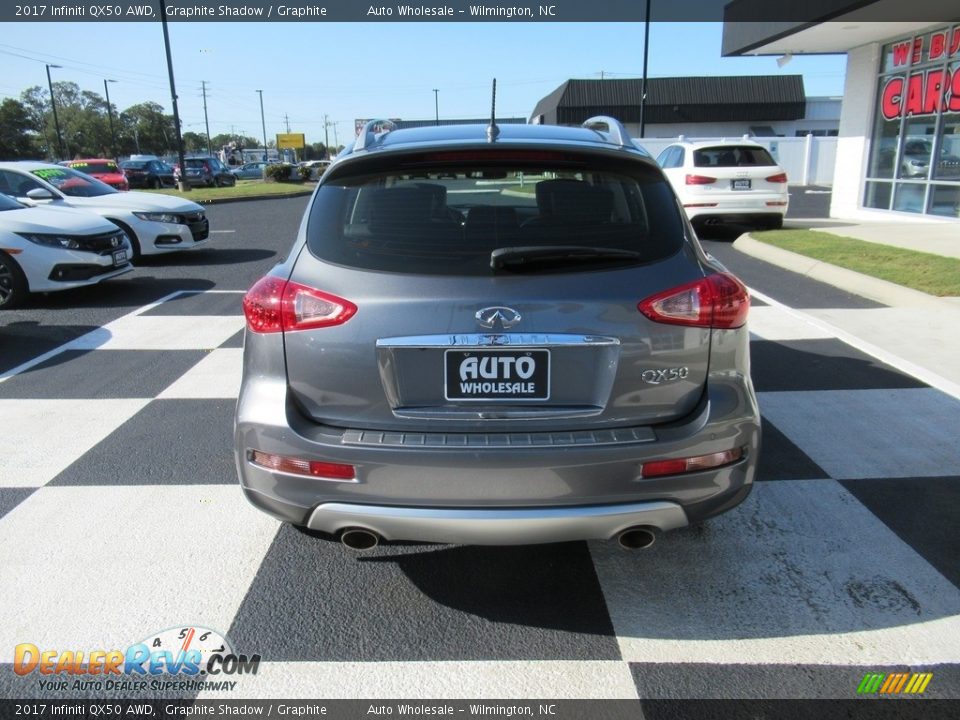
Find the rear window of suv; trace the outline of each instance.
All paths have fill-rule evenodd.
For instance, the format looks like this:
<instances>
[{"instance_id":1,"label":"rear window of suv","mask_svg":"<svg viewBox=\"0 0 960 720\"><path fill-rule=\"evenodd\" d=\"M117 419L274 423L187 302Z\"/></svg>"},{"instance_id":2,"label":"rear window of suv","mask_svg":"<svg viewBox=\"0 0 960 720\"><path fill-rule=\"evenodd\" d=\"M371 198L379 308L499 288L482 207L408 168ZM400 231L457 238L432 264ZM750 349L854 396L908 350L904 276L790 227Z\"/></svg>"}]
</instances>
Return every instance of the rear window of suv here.
<instances>
[{"instance_id":1,"label":"rear window of suv","mask_svg":"<svg viewBox=\"0 0 960 720\"><path fill-rule=\"evenodd\" d=\"M634 163L608 170L571 169L560 166L531 166L505 163L494 166L485 163L417 167L416 172L392 171L354 176L337 176L324 183L315 196L307 227L309 251L324 261L365 270L437 275L487 275L500 271L491 268L491 252L504 249L577 247L578 255L552 262L543 271L572 272L604 268L603 258L584 256L584 248L598 248L605 257L617 254L636 258L626 264L653 262L676 253L682 245L684 228L672 190L658 169ZM605 263L623 266L624 257Z\"/></svg>"},{"instance_id":2,"label":"rear window of suv","mask_svg":"<svg viewBox=\"0 0 960 720\"><path fill-rule=\"evenodd\" d=\"M693 154L694 166L699 167L766 167L773 166L777 164L765 148L752 146L721 146L696 149Z\"/></svg>"}]
</instances>

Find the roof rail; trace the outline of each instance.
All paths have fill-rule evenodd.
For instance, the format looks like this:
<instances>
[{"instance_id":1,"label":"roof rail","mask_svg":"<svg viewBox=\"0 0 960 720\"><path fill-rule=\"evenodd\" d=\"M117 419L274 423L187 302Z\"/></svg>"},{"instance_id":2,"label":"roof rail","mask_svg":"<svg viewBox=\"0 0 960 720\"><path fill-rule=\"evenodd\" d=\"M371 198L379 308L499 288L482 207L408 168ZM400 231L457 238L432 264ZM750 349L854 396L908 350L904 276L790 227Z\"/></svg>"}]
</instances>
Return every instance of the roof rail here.
<instances>
[{"instance_id":1,"label":"roof rail","mask_svg":"<svg viewBox=\"0 0 960 720\"><path fill-rule=\"evenodd\" d=\"M374 143L377 137L397 129L396 125L393 121L386 119L372 119L367 122L359 134L353 146L353 153L365 149Z\"/></svg>"},{"instance_id":2,"label":"roof rail","mask_svg":"<svg viewBox=\"0 0 960 720\"><path fill-rule=\"evenodd\" d=\"M595 116L586 120L581 127L599 132L606 131L610 136L611 140L623 147L634 149L635 147L632 143L632 139L628 132L621 122L609 116Z\"/></svg>"}]
</instances>

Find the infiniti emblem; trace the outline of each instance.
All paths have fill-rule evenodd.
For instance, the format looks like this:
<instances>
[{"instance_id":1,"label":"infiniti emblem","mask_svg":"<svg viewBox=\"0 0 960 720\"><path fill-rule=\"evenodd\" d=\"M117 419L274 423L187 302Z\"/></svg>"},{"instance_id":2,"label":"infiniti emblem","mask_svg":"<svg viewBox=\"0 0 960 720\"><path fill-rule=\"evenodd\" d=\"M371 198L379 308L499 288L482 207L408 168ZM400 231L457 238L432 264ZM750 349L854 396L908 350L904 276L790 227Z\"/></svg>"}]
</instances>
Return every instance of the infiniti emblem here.
<instances>
[{"instance_id":1,"label":"infiniti emblem","mask_svg":"<svg viewBox=\"0 0 960 720\"><path fill-rule=\"evenodd\" d=\"M522 318L521 314L512 308L501 306L482 308L475 315L475 317L481 327L488 329L493 329L498 321L503 329L508 329L518 324Z\"/></svg>"}]
</instances>

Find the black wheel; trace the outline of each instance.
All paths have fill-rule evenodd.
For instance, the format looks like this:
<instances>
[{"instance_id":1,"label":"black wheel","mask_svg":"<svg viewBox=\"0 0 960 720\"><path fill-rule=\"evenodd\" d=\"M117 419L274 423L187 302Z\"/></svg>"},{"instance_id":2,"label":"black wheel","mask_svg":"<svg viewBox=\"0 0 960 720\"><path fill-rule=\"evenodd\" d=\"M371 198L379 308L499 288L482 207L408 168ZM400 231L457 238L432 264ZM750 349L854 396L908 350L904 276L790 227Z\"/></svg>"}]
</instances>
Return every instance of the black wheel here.
<instances>
[{"instance_id":1,"label":"black wheel","mask_svg":"<svg viewBox=\"0 0 960 720\"><path fill-rule=\"evenodd\" d=\"M148 181L148 187L151 189L158 189L162 186L159 178L153 178Z\"/></svg>"},{"instance_id":2,"label":"black wheel","mask_svg":"<svg viewBox=\"0 0 960 720\"><path fill-rule=\"evenodd\" d=\"M17 263L4 252L0 252L0 310L13 308L20 304L29 292L27 281Z\"/></svg>"},{"instance_id":3,"label":"black wheel","mask_svg":"<svg viewBox=\"0 0 960 720\"><path fill-rule=\"evenodd\" d=\"M767 223L767 229L773 230L777 230L782 229L783 225L783 216L778 216Z\"/></svg>"}]
</instances>

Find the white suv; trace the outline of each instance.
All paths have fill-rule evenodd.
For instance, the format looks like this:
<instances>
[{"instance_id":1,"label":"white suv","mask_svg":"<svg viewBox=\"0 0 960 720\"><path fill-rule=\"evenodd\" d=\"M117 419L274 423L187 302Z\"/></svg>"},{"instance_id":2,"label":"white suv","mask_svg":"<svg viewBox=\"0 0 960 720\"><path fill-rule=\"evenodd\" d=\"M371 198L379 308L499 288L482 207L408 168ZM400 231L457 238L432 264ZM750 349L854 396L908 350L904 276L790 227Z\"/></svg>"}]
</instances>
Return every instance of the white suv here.
<instances>
[{"instance_id":1,"label":"white suv","mask_svg":"<svg viewBox=\"0 0 960 720\"><path fill-rule=\"evenodd\" d=\"M726 222L770 229L781 228L788 206L787 175L762 145L748 140L732 141L679 141L662 150L657 160L678 196L688 217L696 228Z\"/></svg>"}]
</instances>

